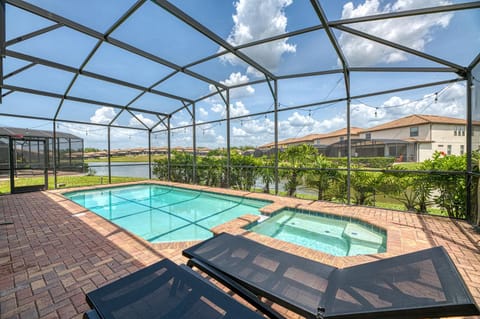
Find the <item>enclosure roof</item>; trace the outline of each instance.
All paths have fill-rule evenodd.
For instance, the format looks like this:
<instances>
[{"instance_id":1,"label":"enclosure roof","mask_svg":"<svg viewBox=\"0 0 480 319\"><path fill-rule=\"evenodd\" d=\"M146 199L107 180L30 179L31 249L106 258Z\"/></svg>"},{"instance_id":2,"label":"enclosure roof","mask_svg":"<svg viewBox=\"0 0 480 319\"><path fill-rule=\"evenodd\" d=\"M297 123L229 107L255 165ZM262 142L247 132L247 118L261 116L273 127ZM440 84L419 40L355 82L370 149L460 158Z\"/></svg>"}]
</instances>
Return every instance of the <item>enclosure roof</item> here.
<instances>
[{"instance_id":1,"label":"enclosure roof","mask_svg":"<svg viewBox=\"0 0 480 319\"><path fill-rule=\"evenodd\" d=\"M128 0L82 1L2 0L0 38L2 53L0 89L4 106L0 110L0 115L15 116L35 119L137 128L151 130L165 126L167 118L184 109L194 117L192 105L216 96L221 103L232 105L239 89L250 93L261 83L279 106L277 83L297 78L338 77L340 90L334 101L349 101L357 96L352 91L355 85L349 78L357 73L434 73L449 75L435 84L449 83L465 79L468 72L479 60L479 15L480 1L434 0L417 2L407 5L398 0L376 1L281 0L262 2L245 0L231 1ZM413 21L420 24L420 38L403 26ZM331 99L330 94L318 99L319 104ZM433 83L409 85L419 88ZM382 92L372 89L370 95ZM435 39L437 46L429 45Z\"/></svg>"},{"instance_id":2,"label":"enclosure roof","mask_svg":"<svg viewBox=\"0 0 480 319\"><path fill-rule=\"evenodd\" d=\"M44 130L28 129L8 127L0 127L0 136L19 137L34 137L49 138L53 138L53 132ZM83 139L72 134L56 131L56 137L58 138L81 139Z\"/></svg>"}]
</instances>

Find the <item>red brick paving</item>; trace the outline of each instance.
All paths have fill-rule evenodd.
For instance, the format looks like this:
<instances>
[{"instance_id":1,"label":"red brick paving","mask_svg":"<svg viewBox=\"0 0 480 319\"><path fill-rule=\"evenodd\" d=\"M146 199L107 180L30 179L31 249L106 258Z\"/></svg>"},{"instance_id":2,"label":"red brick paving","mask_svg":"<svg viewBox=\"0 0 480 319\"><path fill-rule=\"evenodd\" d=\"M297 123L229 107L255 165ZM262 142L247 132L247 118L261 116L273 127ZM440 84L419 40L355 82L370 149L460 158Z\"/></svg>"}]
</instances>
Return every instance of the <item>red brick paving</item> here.
<instances>
[{"instance_id":1,"label":"red brick paving","mask_svg":"<svg viewBox=\"0 0 480 319\"><path fill-rule=\"evenodd\" d=\"M13 222L0 225L0 318L79 318L89 308L85 301L85 293L166 257L180 263L185 263L180 251L193 243L151 244L117 227L109 222L62 197L55 192L38 192L25 194L0 196L0 223ZM467 284L477 303L480 304L480 234L474 232L468 223L443 218L362 207L352 207L322 202L315 202L295 199L277 198L274 205L275 209L286 205L351 216L371 222L386 229L388 233L387 253L371 256L335 257L306 249L300 249L296 246L243 231L239 227L245 224L246 217L223 226L229 231L237 233L243 232L246 236L268 242L272 246L337 266L351 265L438 245L445 246ZM275 199L267 195L216 189L222 192L251 197ZM296 314L285 312L289 318L299 318ZM223 231L220 226L216 231Z\"/></svg>"}]
</instances>

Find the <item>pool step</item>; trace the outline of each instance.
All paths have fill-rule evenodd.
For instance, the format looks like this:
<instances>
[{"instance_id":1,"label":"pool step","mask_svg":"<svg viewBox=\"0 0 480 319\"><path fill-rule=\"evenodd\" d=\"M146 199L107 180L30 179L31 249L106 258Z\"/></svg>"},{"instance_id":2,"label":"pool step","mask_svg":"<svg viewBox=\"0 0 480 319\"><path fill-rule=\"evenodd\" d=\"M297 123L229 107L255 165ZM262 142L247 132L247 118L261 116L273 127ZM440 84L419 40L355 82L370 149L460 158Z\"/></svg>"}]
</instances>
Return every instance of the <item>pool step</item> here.
<instances>
[{"instance_id":1,"label":"pool step","mask_svg":"<svg viewBox=\"0 0 480 319\"><path fill-rule=\"evenodd\" d=\"M361 255L368 254L375 254L379 253L379 252L378 248L370 247L367 246L363 244L362 245L352 244L351 243L348 253L349 256Z\"/></svg>"},{"instance_id":2,"label":"pool step","mask_svg":"<svg viewBox=\"0 0 480 319\"><path fill-rule=\"evenodd\" d=\"M382 236L359 225L352 223L348 223L344 231L343 235L350 239L351 247L358 246L365 246L366 248L370 247L377 251L383 245L383 240Z\"/></svg>"},{"instance_id":3,"label":"pool step","mask_svg":"<svg viewBox=\"0 0 480 319\"><path fill-rule=\"evenodd\" d=\"M332 223L320 223L312 221L306 220L301 220L294 218L293 219L287 216L284 217L279 219L278 218L277 223L281 226L287 226L301 230L310 232L325 236L340 238L342 237L343 228L338 225L337 221L332 221Z\"/></svg>"}]
</instances>

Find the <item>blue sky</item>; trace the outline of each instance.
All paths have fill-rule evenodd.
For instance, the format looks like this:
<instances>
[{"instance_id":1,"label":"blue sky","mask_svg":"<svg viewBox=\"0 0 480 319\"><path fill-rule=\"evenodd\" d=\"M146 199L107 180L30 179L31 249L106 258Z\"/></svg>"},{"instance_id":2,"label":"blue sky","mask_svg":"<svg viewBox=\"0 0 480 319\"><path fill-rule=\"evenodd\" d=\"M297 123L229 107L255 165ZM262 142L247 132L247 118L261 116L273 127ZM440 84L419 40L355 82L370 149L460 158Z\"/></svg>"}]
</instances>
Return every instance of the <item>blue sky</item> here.
<instances>
[{"instance_id":1,"label":"blue sky","mask_svg":"<svg viewBox=\"0 0 480 319\"><path fill-rule=\"evenodd\" d=\"M148 0L126 21L111 33L110 37L160 57L188 70L227 85L244 84L264 78L262 73L230 54L224 54L214 59L191 66L194 61L226 50L207 37L187 26L152 2ZM229 1L207 0L173 0L172 3L214 32L221 38L234 46L317 25L319 21L308 0L243 0ZM464 66L468 66L478 53L480 45L480 9L354 24L349 27ZM185 73L178 73L155 86L157 81L173 73L174 69L128 52L112 44L102 43L83 70L128 82L192 100L196 100L216 91L215 87ZM459 83L352 100L352 126L367 127L415 113L432 114L465 118L465 83ZM300 73L339 69L339 61L324 30L311 32L239 50L277 76ZM230 112L232 117L242 117L231 122L231 144L258 146L272 141L274 136L274 115L254 114L273 110L273 99L267 83L242 86L230 92ZM8 50L38 57L78 69L98 41L68 27L61 27L42 35L8 46ZM80 75L67 95L169 114L184 106L181 101L151 93L140 95L142 91ZM279 138L298 137L308 134L329 132L346 126L346 102L339 102L279 112ZM28 2L103 33L135 2L130 0L76 1L61 1L33 0ZM423 66L441 66L433 62L336 30L335 35L350 65L356 67ZM346 97L342 74L279 80L279 109ZM155 115L139 112L123 112L111 107L65 100L58 114L58 119L98 124L108 123L118 116L114 123L125 127L152 127L160 120ZM336 1L320 0L329 20L347 18L457 3L451 0L388 0ZM454 73L383 73L353 72L351 76L353 96L394 88L456 78ZM197 145L213 148L226 146L226 122L201 124L226 118L225 104L218 94L196 103ZM63 95L74 76L71 72L57 70L38 64L4 80L5 84L36 89ZM15 92L3 98L0 112L40 117L53 117L58 109L60 99ZM7 41L54 23L7 4ZM98 126L59 122L57 129L79 135L87 146L106 148L106 129ZM184 110L175 113L170 120L174 128L171 146L192 146L192 129L183 127L192 124L190 113ZM138 130L114 129L113 148L147 146L146 134ZM0 125L51 130L52 122L0 116ZM24 66L30 62L8 57L4 61L4 76ZM153 137L154 146L166 146L165 132L160 132ZM161 123L155 130L164 129Z\"/></svg>"}]
</instances>

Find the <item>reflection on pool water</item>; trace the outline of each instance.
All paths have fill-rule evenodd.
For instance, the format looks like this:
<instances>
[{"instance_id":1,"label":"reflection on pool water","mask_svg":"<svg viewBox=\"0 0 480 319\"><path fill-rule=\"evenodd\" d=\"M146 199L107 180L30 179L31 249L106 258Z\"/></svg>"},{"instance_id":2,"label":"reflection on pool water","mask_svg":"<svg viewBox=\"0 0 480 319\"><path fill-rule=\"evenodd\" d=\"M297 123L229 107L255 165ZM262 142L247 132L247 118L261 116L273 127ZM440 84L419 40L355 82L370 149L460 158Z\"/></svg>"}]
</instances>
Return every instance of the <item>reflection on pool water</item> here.
<instances>
[{"instance_id":1,"label":"reflection on pool water","mask_svg":"<svg viewBox=\"0 0 480 319\"><path fill-rule=\"evenodd\" d=\"M285 209L261 222L255 223L247 227L251 231L288 242L324 252L336 256L349 256L365 254L374 254L386 251L386 231L367 223L355 219L315 212L301 210Z\"/></svg>"}]
</instances>

